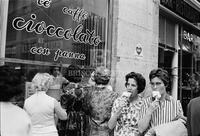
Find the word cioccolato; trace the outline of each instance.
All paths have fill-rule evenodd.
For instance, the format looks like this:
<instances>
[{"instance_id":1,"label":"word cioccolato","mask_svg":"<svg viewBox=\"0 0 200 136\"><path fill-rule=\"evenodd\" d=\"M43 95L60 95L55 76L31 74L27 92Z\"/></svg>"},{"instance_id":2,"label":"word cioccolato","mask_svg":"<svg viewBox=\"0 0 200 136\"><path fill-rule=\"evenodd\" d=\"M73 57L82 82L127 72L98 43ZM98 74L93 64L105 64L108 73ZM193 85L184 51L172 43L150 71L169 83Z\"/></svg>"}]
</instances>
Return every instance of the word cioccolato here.
<instances>
[{"instance_id":1,"label":"word cioccolato","mask_svg":"<svg viewBox=\"0 0 200 136\"><path fill-rule=\"evenodd\" d=\"M31 19L27 21L25 21L25 19L21 17L17 17L13 19L12 24L13 27L17 30L24 30L24 29L28 32L34 32L37 34L41 34L45 32L50 37L56 36L58 38L64 38L65 40L69 40L71 39L75 41L76 42L84 43L87 44L87 43L91 45L98 46L101 41L100 37L98 36L94 36L95 32L94 30L92 31L86 30L86 33L82 33L83 27L83 26L84 25L80 24L74 29L74 32L71 28L67 29L63 29L62 27L56 27L53 25L48 25L48 27L44 21L43 21L35 23L36 17L36 15L35 14L31 14Z\"/></svg>"}]
</instances>

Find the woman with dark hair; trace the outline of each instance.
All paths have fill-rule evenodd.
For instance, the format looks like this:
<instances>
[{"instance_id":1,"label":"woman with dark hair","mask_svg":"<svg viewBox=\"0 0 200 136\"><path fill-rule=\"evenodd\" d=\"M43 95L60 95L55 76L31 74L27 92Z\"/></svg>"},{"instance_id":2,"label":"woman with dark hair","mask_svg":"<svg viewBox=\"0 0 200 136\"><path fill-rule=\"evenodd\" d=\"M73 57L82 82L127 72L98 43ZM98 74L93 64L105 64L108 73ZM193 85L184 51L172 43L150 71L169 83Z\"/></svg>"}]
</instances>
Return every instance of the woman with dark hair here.
<instances>
[{"instance_id":1,"label":"woman with dark hair","mask_svg":"<svg viewBox=\"0 0 200 136\"><path fill-rule=\"evenodd\" d=\"M83 96L83 88L81 84L82 77L81 73L81 69L79 66L75 65L70 65L66 70L64 75L66 79L70 82L69 84L65 84L65 82L62 86L62 90L64 94L61 97L61 104L68 114L68 119L65 121L59 120L58 123L59 135L62 136L87 136L87 134L86 130L88 122L87 121L86 115L87 109L87 105L83 105L85 104L85 100Z\"/></svg>"},{"instance_id":2,"label":"woman with dark hair","mask_svg":"<svg viewBox=\"0 0 200 136\"><path fill-rule=\"evenodd\" d=\"M110 129L116 128L114 130L114 136L137 136L139 135L138 124L137 125L139 118L140 120L140 111L143 103L142 98L139 94L144 90L146 85L146 81L142 75L138 73L132 72L131 72L127 74L125 78L126 83L125 84L126 90L127 91L123 92L122 96L116 99L113 106L112 111L111 117L108 124Z\"/></svg>"},{"instance_id":3,"label":"woman with dark hair","mask_svg":"<svg viewBox=\"0 0 200 136\"><path fill-rule=\"evenodd\" d=\"M90 129L88 136L108 136L110 132L108 126L108 120L109 120L111 115L111 111L113 103L117 96L117 93L110 90L107 86L110 80L110 72L107 68L101 67L96 68L96 69L94 73L94 77L95 85L89 87L88 90L88 91L85 97L87 101L87 105L89 106L89 111Z\"/></svg>"},{"instance_id":4,"label":"woman with dark hair","mask_svg":"<svg viewBox=\"0 0 200 136\"><path fill-rule=\"evenodd\" d=\"M31 121L27 114L24 110L17 106L12 103L14 97L22 93L23 91L22 87L21 85L23 81L21 80L20 75L16 74L15 70L7 66L0 66L0 112L1 110L0 117L1 115L0 122L0 135L5 136L30 136L31 134Z\"/></svg>"},{"instance_id":5,"label":"woman with dark hair","mask_svg":"<svg viewBox=\"0 0 200 136\"><path fill-rule=\"evenodd\" d=\"M89 85L95 86L96 83L94 79L95 72L94 70L91 74L91 75L88 81ZM112 91L113 91L113 89L111 85L107 84L106 87Z\"/></svg>"},{"instance_id":6,"label":"woman with dark hair","mask_svg":"<svg viewBox=\"0 0 200 136\"><path fill-rule=\"evenodd\" d=\"M145 101L145 105L143 105L143 109L145 114L143 118L139 121L139 129L141 133L145 132L148 131L147 133L146 135L152 135L156 133L154 129L153 130L154 127L167 123L171 122L180 118L184 119L182 107L180 101L174 99L167 93L166 89L169 84L169 78L168 73L167 71L160 68L150 71L149 78L152 90L152 96L146 99ZM149 131L147 130L152 127Z\"/></svg>"}]
</instances>

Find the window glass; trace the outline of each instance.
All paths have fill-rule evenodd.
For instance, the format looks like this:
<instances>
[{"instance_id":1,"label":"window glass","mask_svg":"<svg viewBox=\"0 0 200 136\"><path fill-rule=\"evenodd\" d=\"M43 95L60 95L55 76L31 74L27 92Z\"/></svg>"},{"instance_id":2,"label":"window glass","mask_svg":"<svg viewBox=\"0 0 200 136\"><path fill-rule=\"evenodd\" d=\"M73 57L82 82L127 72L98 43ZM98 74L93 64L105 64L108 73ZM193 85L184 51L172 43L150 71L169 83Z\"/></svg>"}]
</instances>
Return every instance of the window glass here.
<instances>
[{"instance_id":1,"label":"window glass","mask_svg":"<svg viewBox=\"0 0 200 136\"><path fill-rule=\"evenodd\" d=\"M14 58L18 59L39 61L59 63L66 64L76 64L78 65L95 67L97 66L106 64L106 56L110 54L108 54L108 48L106 44L107 36L107 27L108 1L106 0L36 0L9 0L7 31L6 47L6 51L5 58Z\"/></svg>"},{"instance_id":2,"label":"window glass","mask_svg":"<svg viewBox=\"0 0 200 136\"><path fill-rule=\"evenodd\" d=\"M161 43L174 48L175 46L175 24L173 22L166 18L161 15L159 17L159 43Z\"/></svg>"}]
</instances>

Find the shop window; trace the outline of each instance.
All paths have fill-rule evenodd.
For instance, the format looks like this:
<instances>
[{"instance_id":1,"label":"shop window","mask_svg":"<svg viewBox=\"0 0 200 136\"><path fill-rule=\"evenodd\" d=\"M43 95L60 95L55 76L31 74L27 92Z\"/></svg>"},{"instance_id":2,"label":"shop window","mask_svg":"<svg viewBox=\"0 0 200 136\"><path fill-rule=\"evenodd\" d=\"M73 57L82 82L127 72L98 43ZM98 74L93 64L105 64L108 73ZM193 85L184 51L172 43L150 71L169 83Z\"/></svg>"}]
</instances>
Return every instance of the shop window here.
<instances>
[{"instance_id":1,"label":"shop window","mask_svg":"<svg viewBox=\"0 0 200 136\"><path fill-rule=\"evenodd\" d=\"M175 46L175 23L174 23L170 20L161 15L159 17L159 43L164 44L166 45L174 48Z\"/></svg>"},{"instance_id":2,"label":"shop window","mask_svg":"<svg viewBox=\"0 0 200 136\"><path fill-rule=\"evenodd\" d=\"M165 21L164 17L160 15L159 18L159 43L165 43Z\"/></svg>"},{"instance_id":3,"label":"shop window","mask_svg":"<svg viewBox=\"0 0 200 136\"><path fill-rule=\"evenodd\" d=\"M44 1L36 0L29 1L15 0L9 0L8 17L7 30L6 45L5 58L11 58L21 60L36 61L67 64L74 64L84 66L94 67L100 65L106 65L106 58L108 58L110 54L108 54L110 47L108 47L106 39L107 39L108 17L108 6L109 1L105 0L69 0L65 1L61 0L53 0L48 4L43 4ZM95 53L100 50L105 55L103 60L99 63L95 65L94 59L97 59Z\"/></svg>"},{"instance_id":4,"label":"shop window","mask_svg":"<svg viewBox=\"0 0 200 136\"><path fill-rule=\"evenodd\" d=\"M163 68L163 69L167 70L170 76L171 77L172 77L171 72L172 74L172 62L174 54L174 51L169 49L170 48L165 47L164 48L162 44L159 44L158 60L158 66L159 68Z\"/></svg>"},{"instance_id":5,"label":"shop window","mask_svg":"<svg viewBox=\"0 0 200 136\"><path fill-rule=\"evenodd\" d=\"M162 68L168 71L169 74L171 78L170 80L173 80L172 72L172 62L174 55L174 54L177 50L175 48L175 23L172 22L172 21L160 14L159 17L159 42L158 59L158 67ZM169 85L167 89L170 90L171 90L171 85Z\"/></svg>"},{"instance_id":6,"label":"shop window","mask_svg":"<svg viewBox=\"0 0 200 136\"><path fill-rule=\"evenodd\" d=\"M166 44L170 46L170 47L174 47L175 43L175 26L171 21L167 20L166 21Z\"/></svg>"}]
</instances>

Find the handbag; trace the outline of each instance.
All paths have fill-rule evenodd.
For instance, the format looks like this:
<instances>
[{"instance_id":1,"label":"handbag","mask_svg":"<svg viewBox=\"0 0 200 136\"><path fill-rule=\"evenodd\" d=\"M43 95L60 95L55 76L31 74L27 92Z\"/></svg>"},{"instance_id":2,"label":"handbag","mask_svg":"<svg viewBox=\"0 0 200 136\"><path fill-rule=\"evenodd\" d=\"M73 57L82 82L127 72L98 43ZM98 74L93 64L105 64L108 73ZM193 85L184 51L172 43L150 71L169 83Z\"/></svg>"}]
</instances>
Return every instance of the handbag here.
<instances>
[{"instance_id":1,"label":"handbag","mask_svg":"<svg viewBox=\"0 0 200 136\"><path fill-rule=\"evenodd\" d=\"M184 124L182 119L177 119L179 120L172 121L168 123L164 124L162 124L153 128L156 134L156 136L188 136L187 129Z\"/></svg>"}]
</instances>

